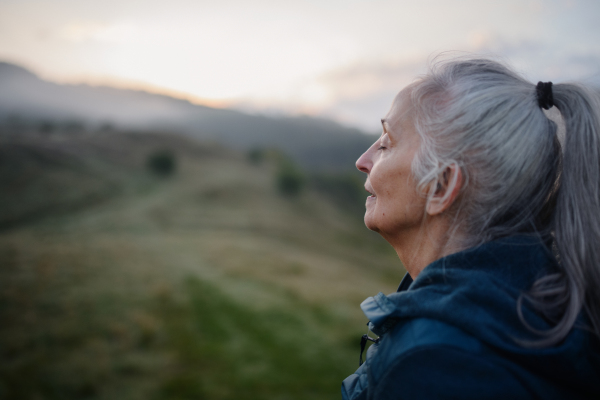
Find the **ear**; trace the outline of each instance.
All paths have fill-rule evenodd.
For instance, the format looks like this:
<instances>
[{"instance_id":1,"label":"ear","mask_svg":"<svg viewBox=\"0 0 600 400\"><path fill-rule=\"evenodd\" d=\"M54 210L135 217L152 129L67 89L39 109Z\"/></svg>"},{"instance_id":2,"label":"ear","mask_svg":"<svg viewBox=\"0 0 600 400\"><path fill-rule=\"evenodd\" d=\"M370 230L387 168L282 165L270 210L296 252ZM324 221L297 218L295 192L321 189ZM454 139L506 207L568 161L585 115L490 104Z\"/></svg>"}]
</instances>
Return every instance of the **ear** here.
<instances>
[{"instance_id":1,"label":"ear","mask_svg":"<svg viewBox=\"0 0 600 400\"><path fill-rule=\"evenodd\" d=\"M433 186L434 193L430 197L426 206L426 213L431 216L438 215L449 209L456 200L462 188L464 181L463 175L461 170L455 162L449 166L444 170L439 179Z\"/></svg>"}]
</instances>

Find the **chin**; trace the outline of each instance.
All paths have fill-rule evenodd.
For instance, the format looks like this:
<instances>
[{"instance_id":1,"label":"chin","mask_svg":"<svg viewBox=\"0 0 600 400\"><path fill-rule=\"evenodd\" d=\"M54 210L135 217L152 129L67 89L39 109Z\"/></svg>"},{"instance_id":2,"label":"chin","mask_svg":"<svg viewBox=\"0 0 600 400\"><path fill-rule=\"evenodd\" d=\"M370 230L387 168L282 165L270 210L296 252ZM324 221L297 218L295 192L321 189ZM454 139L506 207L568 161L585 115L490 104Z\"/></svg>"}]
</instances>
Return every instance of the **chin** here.
<instances>
[{"instance_id":1,"label":"chin","mask_svg":"<svg viewBox=\"0 0 600 400\"><path fill-rule=\"evenodd\" d=\"M365 226L370 230L375 232L379 232L379 230L378 226L374 220L373 222L373 220L368 213L366 215L365 213L364 220Z\"/></svg>"}]
</instances>

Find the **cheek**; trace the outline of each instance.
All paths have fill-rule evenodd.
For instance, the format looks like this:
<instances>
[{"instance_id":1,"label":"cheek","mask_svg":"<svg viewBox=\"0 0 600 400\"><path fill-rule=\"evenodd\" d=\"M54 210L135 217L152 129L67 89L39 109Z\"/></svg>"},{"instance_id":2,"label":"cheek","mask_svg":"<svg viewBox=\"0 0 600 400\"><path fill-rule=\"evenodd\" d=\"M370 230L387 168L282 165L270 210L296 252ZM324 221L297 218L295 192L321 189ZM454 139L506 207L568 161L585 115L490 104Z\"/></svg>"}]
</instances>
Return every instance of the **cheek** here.
<instances>
[{"instance_id":1,"label":"cheek","mask_svg":"<svg viewBox=\"0 0 600 400\"><path fill-rule=\"evenodd\" d=\"M393 223L393 221L398 221L410 220L414 217L422 217L420 213L424 207L426 199L419 195L410 171L398 171L394 174L393 179L388 180L385 185L380 185L380 196L378 192L377 202L373 208L372 218L376 219L381 223Z\"/></svg>"},{"instance_id":2,"label":"cheek","mask_svg":"<svg viewBox=\"0 0 600 400\"><path fill-rule=\"evenodd\" d=\"M377 180L373 183L373 187L377 190L378 200L381 199L384 204L388 207L393 206L391 205L402 203L404 198L406 198L409 193L410 188L408 184L411 180L408 172L400 169L387 170L386 173L378 175Z\"/></svg>"},{"instance_id":3,"label":"cheek","mask_svg":"<svg viewBox=\"0 0 600 400\"><path fill-rule=\"evenodd\" d=\"M370 177L371 183L378 197L388 195L390 194L390 190L394 187L399 175L399 171L396 170L390 166L382 163L382 164L375 166L371 172Z\"/></svg>"}]
</instances>

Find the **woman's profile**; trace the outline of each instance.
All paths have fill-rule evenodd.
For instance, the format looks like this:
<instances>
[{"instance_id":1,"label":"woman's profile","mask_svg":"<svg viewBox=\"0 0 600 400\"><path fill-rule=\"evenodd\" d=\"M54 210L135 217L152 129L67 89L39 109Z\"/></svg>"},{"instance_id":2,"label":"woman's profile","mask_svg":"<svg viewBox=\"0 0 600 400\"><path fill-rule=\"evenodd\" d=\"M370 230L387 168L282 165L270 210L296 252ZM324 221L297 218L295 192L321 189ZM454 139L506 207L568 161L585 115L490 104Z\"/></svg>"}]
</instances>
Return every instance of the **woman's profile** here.
<instances>
[{"instance_id":1,"label":"woman's profile","mask_svg":"<svg viewBox=\"0 0 600 400\"><path fill-rule=\"evenodd\" d=\"M600 105L598 94L579 84L530 83L504 64L488 59L460 58L434 63L429 72L401 91L396 97L388 114L382 120L382 136L357 160L356 167L367 175L365 187L369 193L364 220L367 227L381 234L394 247L407 272L396 294L371 296L361 304L375 338L363 336L363 342L374 340L358 370L342 382L343 399L519 399L600 398ZM560 112L561 131L545 110L554 108Z\"/></svg>"}]
</instances>

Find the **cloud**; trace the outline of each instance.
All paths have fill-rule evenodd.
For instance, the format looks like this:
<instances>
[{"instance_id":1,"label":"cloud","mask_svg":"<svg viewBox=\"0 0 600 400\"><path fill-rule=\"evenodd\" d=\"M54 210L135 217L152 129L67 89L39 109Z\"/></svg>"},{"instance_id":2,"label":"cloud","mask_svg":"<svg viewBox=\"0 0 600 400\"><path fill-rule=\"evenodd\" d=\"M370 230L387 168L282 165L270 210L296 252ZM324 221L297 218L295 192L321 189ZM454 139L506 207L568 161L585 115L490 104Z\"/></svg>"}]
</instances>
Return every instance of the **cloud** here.
<instances>
[{"instance_id":1,"label":"cloud","mask_svg":"<svg viewBox=\"0 0 600 400\"><path fill-rule=\"evenodd\" d=\"M330 71L317 78L318 82L332 91L337 98L343 97L353 99L371 95L379 92L388 90L397 91L414 79L417 74L424 71L423 59L415 60L384 61L377 63L357 63Z\"/></svg>"},{"instance_id":2,"label":"cloud","mask_svg":"<svg viewBox=\"0 0 600 400\"><path fill-rule=\"evenodd\" d=\"M357 126L371 132L378 132L380 124L379 120L388 110L394 97L400 90L411 82L420 74L425 72L426 64L425 59L417 59L383 60L379 62L362 62L329 71L317 77L315 81L329 93L329 103L323 106L319 113L320 115L333 118L345 124Z\"/></svg>"},{"instance_id":3,"label":"cloud","mask_svg":"<svg viewBox=\"0 0 600 400\"><path fill-rule=\"evenodd\" d=\"M395 95L426 69L426 57L391 60L382 60L378 62L357 62L319 74L313 77L300 80L288 90L286 95L276 100L251 98L231 103L233 107L249 112L258 112L268 114L288 113L293 114L305 114L330 118L349 126L359 127L368 132L378 132L380 128L380 119L388 110Z\"/></svg>"},{"instance_id":4,"label":"cloud","mask_svg":"<svg viewBox=\"0 0 600 400\"><path fill-rule=\"evenodd\" d=\"M335 119L346 124L357 126L371 132L379 132L379 120L388 110L395 95L418 76L426 71L428 61L432 60L435 54L428 57L394 60L383 60L379 62L359 63L330 71L318 77L315 81L328 92L329 100L317 114ZM558 82L578 81L588 85L600 87L600 49L580 49L539 40L527 40L509 39L492 31L476 31L471 34L471 52L453 52L442 54L442 58L450 57L454 55L480 55L493 58L509 64L533 83L540 80Z\"/></svg>"},{"instance_id":5,"label":"cloud","mask_svg":"<svg viewBox=\"0 0 600 400\"><path fill-rule=\"evenodd\" d=\"M478 49L480 53L497 55L504 61L509 63L533 82L541 80L552 80L557 82L566 81L580 81L585 84L600 86L600 47L593 48L578 48L578 47L538 40L517 40L509 41L493 35L488 35L487 39L481 43Z\"/></svg>"},{"instance_id":6,"label":"cloud","mask_svg":"<svg viewBox=\"0 0 600 400\"><path fill-rule=\"evenodd\" d=\"M92 41L107 43L121 43L134 41L138 35L138 30L134 24L128 23L116 23L110 24L94 21L87 21L83 22L72 22L62 26L58 30L58 37L73 43L82 43Z\"/></svg>"}]
</instances>

